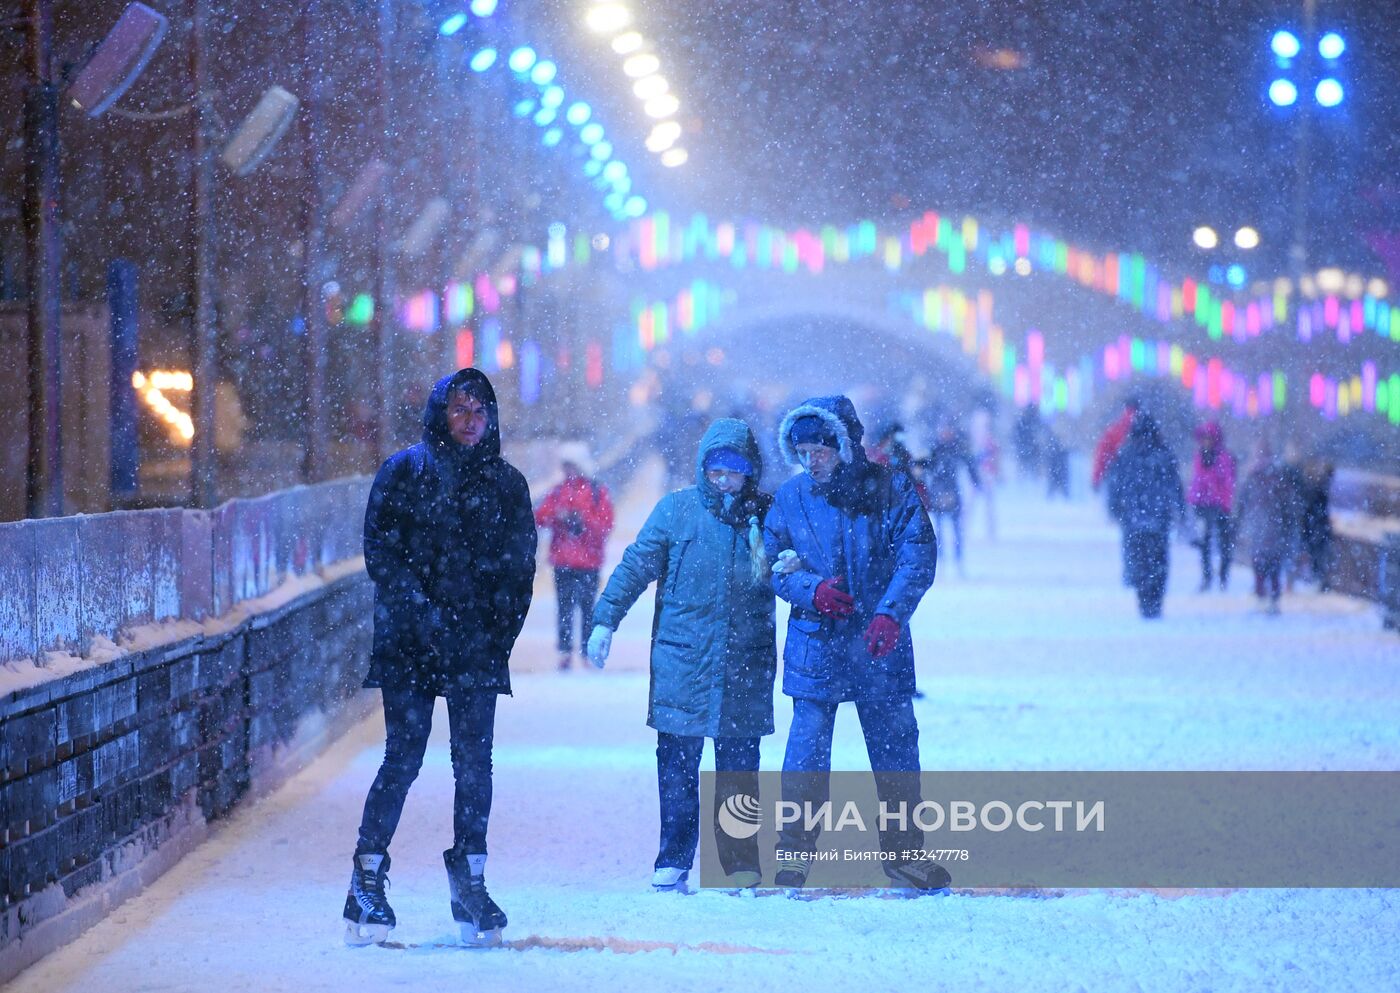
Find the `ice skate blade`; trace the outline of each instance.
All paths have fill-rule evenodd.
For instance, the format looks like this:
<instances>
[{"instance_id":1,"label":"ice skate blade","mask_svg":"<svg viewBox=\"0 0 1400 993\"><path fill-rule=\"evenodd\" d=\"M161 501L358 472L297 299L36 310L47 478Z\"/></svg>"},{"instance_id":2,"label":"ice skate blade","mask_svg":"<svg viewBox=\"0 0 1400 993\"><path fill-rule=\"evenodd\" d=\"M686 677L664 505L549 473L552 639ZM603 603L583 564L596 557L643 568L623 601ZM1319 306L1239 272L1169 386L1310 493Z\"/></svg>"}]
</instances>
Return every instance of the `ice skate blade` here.
<instances>
[{"instance_id":1,"label":"ice skate blade","mask_svg":"<svg viewBox=\"0 0 1400 993\"><path fill-rule=\"evenodd\" d=\"M360 924L346 919L345 924L344 940L346 945L350 947L363 947L373 944L384 944L392 930L392 925L380 924Z\"/></svg>"},{"instance_id":2,"label":"ice skate blade","mask_svg":"<svg viewBox=\"0 0 1400 993\"><path fill-rule=\"evenodd\" d=\"M494 928L483 931L479 930L470 922L459 923L461 943L463 946L473 948L490 948L499 947L502 943L502 928Z\"/></svg>"}]
</instances>

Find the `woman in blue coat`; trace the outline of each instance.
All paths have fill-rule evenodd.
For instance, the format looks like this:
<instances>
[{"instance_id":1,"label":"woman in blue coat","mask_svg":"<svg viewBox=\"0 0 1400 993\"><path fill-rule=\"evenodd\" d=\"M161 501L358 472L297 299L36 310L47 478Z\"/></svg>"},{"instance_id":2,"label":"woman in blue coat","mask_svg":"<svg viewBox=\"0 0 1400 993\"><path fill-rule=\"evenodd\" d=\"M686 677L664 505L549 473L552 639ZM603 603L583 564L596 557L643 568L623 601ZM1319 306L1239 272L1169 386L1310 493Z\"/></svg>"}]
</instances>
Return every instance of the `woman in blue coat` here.
<instances>
[{"instance_id":1,"label":"woman in blue coat","mask_svg":"<svg viewBox=\"0 0 1400 993\"><path fill-rule=\"evenodd\" d=\"M839 703L855 703L882 802L918 804L918 729L912 705L916 679L908 621L934 579L937 556L935 533L908 474L868 461L860 444L864 429L848 397L813 398L789 412L780 425L779 440L785 459L805 470L778 487L765 529L766 550L776 563L773 584L777 594L792 605L784 651L783 692L793 698L793 719L784 761L784 799L820 803L826 799L834 722ZM947 886L947 873L934 863L898 859L884 863L887 874L900 883L927 889ZM815 852L816 831L784 830L778 848L799 856ZM923 847L920 831L882 831L882 852L894 853ZM809 860L795 856L779 862L778 885L803 886Z\"/></svg>"},{"instance_id":2,"label":"woman in blue coat","mask_svg":"<svg viewBox=\"0 0 1400 993\"><path fill-rule=\"evenodd\" d=\"M713 739L717 777L716 813L731 795L758 796L759 738L773 731L772 692L776 667L774 602L761 528L772 499L758 489L763 462L755 438L744 421L721 418L704 433L696 460L696 485L662 497L610 578L593 615L596 623L588 647L590 659L601 668L609 652L612 634L649 584L657 583L652 641L648 725L656 730L661 831L652 884L659 889L682 889L693 862L699 836L699 765L706 736ZM751 887L760 881L757 838L736 841L716 828L720 864L734 886Z\"/></svg>"}]
</instances>

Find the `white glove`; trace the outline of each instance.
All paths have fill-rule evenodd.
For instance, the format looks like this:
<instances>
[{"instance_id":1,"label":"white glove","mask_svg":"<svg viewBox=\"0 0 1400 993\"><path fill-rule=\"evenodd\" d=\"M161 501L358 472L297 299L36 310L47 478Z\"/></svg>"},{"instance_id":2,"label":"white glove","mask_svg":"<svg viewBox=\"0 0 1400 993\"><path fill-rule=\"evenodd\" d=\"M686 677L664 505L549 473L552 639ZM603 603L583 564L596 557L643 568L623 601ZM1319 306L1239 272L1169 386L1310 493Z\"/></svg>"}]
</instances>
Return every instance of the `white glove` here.
<instances>
[{"instance_id":1,"label":"white glove","mask_svg":"<svg viewBox=\"0 0 1400 993\"><path fill-rule=\"evenodd\" d=\"M777 559L772 565L772 573L777 574L790 574L799 571L802 567L802 562L794 549L788 549L779 553Z\"/></svg>"},{"instance_id":2,"label":"white glove","mask_svg":"<svg viewBox=\"0 0 1400 993\"><path fill-rule=\"evenodd\" d=\"M586 650L588 659L597 669L603 669L610 652L613 631L603 625L595 625L589 637Z\"/></svg>"}]
</instances>

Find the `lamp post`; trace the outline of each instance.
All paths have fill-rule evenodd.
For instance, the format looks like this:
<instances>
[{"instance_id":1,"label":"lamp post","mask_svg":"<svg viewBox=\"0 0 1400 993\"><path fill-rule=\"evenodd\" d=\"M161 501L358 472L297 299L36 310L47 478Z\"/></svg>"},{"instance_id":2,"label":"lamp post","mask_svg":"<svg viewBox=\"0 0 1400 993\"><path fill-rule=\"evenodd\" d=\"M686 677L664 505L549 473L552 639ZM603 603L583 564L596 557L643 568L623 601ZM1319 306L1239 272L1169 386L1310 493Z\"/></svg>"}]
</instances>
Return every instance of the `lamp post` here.
<instances>
[{"instance_id":1,"label":"lamp post","mask_svg":"<svg viewBox=\"0 0 1400 993\"><path fill-rule=\"evenodd\" d=\"M25 147L24 222L26 241L28 356L28 452L26 482L26 514L30 517L59 516L63 511L63 485L61 431L61 331L59 193L58 88L52 77L52 14L48 0L31 0L26 11L29 82L25 92Z\"/></svg>"},{"instance_id":2,"label":"lamp post","mask_svg":"<svg viewBox=\"0 0 1400 993\"><path fill-rule=\"evenodd\" d=\"M324 68L320 0L307 0L302 11L303 79L305 102L303 161L306 183L302 207L303 274L304 356L307 379L307 403L302 470L304 483L314 483L327 477L329 463L328 453L327 368L328 329L323 289L330 278L325 249L325 204L323 166L323 84Z\"/></svg>"},{"instance_id":3,"label":"lamp post","mask_svg":"<svg viewBox=\"0 0 1400 993\"><path fill-rule=\"evenodd\" d=\"M374 278L373 285L374 312L372 322L376 363L376 454L380 460L386 459L395 449L396 378L393 373L393 356L394 316L392 299L395 292L391 254L388 249L388 233L396 171L390 171L376 204L373 261ZM394 95L396 10L393 0L378 0L376 11L375 80L377 95L374 119L380 160L396 164L397 136L397 117L391 104Z\"/></svg>"},{"instance_id":4,"label":"lamp post","mask_svg":"<svg viewBox=\"0 0 1400 993\"><path fill-rule=\"evenodd\" d=\"M1270 39L1270 47L1280 75L1271 82L1268 92L1271 103L1280 108L1296 107L1295 140L1295 179L1293 195L1293 230L1289 256L1296 284L1307 270L1309 258L1309 190L1311 179L1311 152L1313 103L1326 110L1339 106L1345 98L1345 90L1333 71L1346 49L1346 42L1338 32L1328 31L1319 38L1317 34L1317 0L1302 0L1301 37L1286 29L1277 30ZM1323 73L1318 72L1316 59L1321 59Z\"/></svg>"},{"instance_id":5,"label":"lamp post","mask_svg":"<svg viewBox=\"0 0 1400 993\"><path fill-rule=\"evenodd\" d=\"M207 38L208 0L191 0L189 71L195 103L191 115L192 188L190 221L194 245L191 276L192 305L191 344L193 375L192 409L194 432L191 449L191 494L194 507L204 509L214 507L218 494L214 441L215 399L217 372L217 332L215 320L214 144L215 140Z\"/></svg>"}]
</instances>

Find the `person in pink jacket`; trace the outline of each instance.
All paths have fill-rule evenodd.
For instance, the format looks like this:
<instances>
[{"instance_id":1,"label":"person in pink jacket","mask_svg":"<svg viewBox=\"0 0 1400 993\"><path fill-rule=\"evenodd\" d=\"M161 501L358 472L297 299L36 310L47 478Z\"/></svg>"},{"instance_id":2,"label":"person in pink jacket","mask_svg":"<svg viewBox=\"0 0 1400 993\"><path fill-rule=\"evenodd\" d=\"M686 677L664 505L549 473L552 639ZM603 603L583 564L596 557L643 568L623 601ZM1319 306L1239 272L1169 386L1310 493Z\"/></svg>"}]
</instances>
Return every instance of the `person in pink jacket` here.
<instances>
[{"instance_id":1,"label":"person in pink jacket","mask_svg":"<svg viewBox=\"0 0 1400 993\"><path fill-rule=\"evenodd\" d=\"M1231 517L1237 468L1234 459L1224 446L1222 428L1218 421L1209 421L1197 427L1196 432L1198 443L1187 499L1195 509L1200 525L1198 541L1202 557L1202 573L1201 592L1207 592L1212 586L1212 545L1218 547L1220 588L1227 588L1233 547Z\"/></svg>"}]
</instances>

